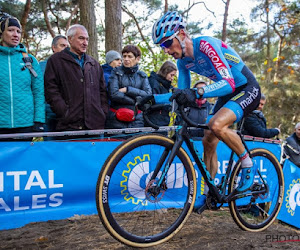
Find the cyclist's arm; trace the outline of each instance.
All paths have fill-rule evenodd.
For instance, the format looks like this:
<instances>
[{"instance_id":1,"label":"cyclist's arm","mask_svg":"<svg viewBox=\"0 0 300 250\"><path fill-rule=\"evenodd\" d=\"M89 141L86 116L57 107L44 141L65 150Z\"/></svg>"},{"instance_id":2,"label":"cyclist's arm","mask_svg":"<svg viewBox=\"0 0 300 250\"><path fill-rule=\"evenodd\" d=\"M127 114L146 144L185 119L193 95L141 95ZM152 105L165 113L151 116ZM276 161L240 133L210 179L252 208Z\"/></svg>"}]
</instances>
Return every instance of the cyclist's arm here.
<instances>
[{"instance_id":1,"label":"cyclist's arm","mask_svg":"<svg viewBox=\"0 0 300 250\"><path fill-rule=\"evenodd\" d=\"M178 88L181 89L191 88L191 79L190 72L185 66L182 60L178 59L180 60L177 60L177 66L179 74L178 79Z\"/></svg>"}]
</instances>

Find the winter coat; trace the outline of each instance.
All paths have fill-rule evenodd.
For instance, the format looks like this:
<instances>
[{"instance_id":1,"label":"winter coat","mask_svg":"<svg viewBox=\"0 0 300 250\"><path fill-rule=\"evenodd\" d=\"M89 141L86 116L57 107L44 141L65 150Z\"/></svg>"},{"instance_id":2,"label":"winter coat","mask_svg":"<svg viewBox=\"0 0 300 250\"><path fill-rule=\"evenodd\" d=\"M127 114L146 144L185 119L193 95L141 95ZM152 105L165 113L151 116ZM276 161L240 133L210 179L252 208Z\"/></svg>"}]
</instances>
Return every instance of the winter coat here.
<instances>
[{"instance_id":1,"label":"winter coat","mask_svg":"<svg viewBox=\"0 0 300 250\"><path fill-rule=\"evenodd\" d=\"M144 96L151 95L152 93L151 89L146 73L138 70L138 65L131 68L127 68L122 65L113 69L110 76L108 84L108 88L109 98L111 102L111 109L117 110L120 108L128 108L134 110L135 108L136 98L140 96L142 97ZM126 122L118 121L115 116L114 112L110 111L108 117L106 128L118 128L139 127L143 127L144 125L142 114L136 115L135 121L131 122ZM127 86L127 92L125 93L120 92L119 89Z\"/></svg>"},{"instance_id":2,"label":"winter coat","mask_svg":"<svg viewBox=\"0 0 300 250\"><path fill-rule=\"evenodd\" d=\"M47 102L50 104L51 108L58 118L56 130L75 130L87 128L88 129L103 129L105 122L108 109L107 94L104 80L102 67L100 65L95 59L85 54L85 58L83 70L71 54L68 47L61 52L55 53L48 59L45 74L45 93Z\"/></svg>"},{"instance_id":3,"label":"winter coat","mask_svg":"<svg viewBox=\"0 0 300 250\"><path fill-rule=\"evenodd\" d=\"M243 126L242 130L242 134L257 137L267 138L271 138L279 134L279 132L276 128L267 129L266 122L266 120L262 112L258 110L254 110L246 117Z\"/></svg>"},{"instance_id":4,"label":"winter coat","mask_svg":"<svg viewBox=\"0 0 300 250\"><path fill-rule=\"evenodd\" d=\"M214 105L207 101L205 103L200 106L202 107L200 107L196 105L192 107L189 107L189 111L188 116L191 120L199 124L205 124L207 120L207 118L213 106ZM189 132L189 135L195 139L199 139L204 136L204 130L199 128L195 129L191 129Z\"/></svg>"},{"instance_id":5,"label":"winter coat","mask_svg":"<svg viewBox=\"0 0 300 250\"><path fill-rule=\"evenodd\" d=\"M43 75L37 60L31 55L27 55L33 60L32 65L33 68L37 74L35 78L30 72L28 68L26 68L23 59L24 57L22 53L26 53L26 49L22 43L15 47L6 47L0 46L0 128L11 128L28 127L33 126L34 122L45 123L45 105L44 90Z\"/></svg>"},{"instance_id":6,"label":"winter coat","mask_svg":"<svg viewBox=\"0 0 300 250\"><path fill-rule=\"evenodd\" d=\"M286 139L286 143L291 147L285 146L285 151L290 158L288 159L291 161L296 165L299 167L300 167L300 140L297 136L296 133L294 133Z\"/></svg>"},{"instance_id":7,"label":"winter coat","mask_svg":"<svg viewBox=\"0 0 300 250\"><path fill-rule=\"evenodd\" d=\"M170 92L173 87L172 88L171 82L159 75L152 71L149 77L149 82L152 89L152 93L155 94L165 94ZM170 118L169 113L171 110L171 106L166 106L161 110L155 111L148 115L151 122L158 126L168 126L170 121ZM147 123L146 126L150 126Z\"/></svg>"},{"instance_id":8,"label":"winter coat","mask_svg":"<svg viewBox=\"0 0 300 250\"><path fill-rule=\"evenodd\" d=\"M113 66L112 68L109 64L103 64L102 67L104 74L104 75L106 86L108 86L108 81L111 74L112 69L113 71Z\"/></svg>"}]
</instances>

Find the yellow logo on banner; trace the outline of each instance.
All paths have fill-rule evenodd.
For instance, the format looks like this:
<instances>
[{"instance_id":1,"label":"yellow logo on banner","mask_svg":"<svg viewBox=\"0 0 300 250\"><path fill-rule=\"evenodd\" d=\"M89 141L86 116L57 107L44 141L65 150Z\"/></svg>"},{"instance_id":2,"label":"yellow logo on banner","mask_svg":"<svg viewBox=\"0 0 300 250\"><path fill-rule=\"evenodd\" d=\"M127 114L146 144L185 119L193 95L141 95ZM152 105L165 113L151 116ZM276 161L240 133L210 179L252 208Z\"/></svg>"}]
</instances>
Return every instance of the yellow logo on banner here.
<instances>
[{"instance_id":1,"label":"yellow logo on banner","mask_svg":"<svg viewBox=\"0 0 300 250\"><path fill-rule=\"evenodd\" d=\"M287 191L286 202L286 208L288 209L288 213L290 213L292 217L293 216L294 216L296 208L298 205L300 208L300 178L296 180L293 180L291 184L290 183L289 188Z\"/></svg>"},{"instance_id":2,"label":"yellow logo on banner","mask_svg":"<svg viewBox=\"0 0 300 250\"><path fill-rule=\"evenodd\" d=\"M133 168L138 164L142 164L150 161L150 157L149 154L145 154L142 158L139 156L138 156L134 158L134 162L128 162L127 165L128 170L123 170L122 175L124 178L124 180L120 182L120 186L124 189L121 190L121 194L124 195L124 199L127 201L131 201L133 204L137 204L141 203L141 205L146 206L147 204L147 200L136 198L130 195L129 189L128 178L129 180L129 175L132 169ZM144 196L145 195L144 192L140 195ZM135 195L138 196L138 194ZM134 187L137 188L139 187Z\"/></svg>"}]
</instances>

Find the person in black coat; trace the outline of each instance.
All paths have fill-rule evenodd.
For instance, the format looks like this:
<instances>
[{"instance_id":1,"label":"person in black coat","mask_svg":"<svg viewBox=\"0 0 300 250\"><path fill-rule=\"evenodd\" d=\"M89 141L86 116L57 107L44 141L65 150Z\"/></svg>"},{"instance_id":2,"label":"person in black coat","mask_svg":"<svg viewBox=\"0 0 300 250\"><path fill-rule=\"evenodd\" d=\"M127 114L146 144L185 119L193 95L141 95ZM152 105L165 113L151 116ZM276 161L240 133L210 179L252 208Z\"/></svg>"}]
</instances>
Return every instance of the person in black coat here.
<instances>
[{"instance_id":1,"label":"person in black coat","mask_svg":"<svg viewBox=\"0 0 300 250\"><path fill-rule=\"evenodd\" d=\"M274 128L268 129L266 123L267 123L263 113L262 114L262 110L266 102L266 98L264 94L261 94L261 98L260 103L256 110L252 111L245 119L242 130L242 134L257 137L267 138L271 138L278 135L280 133L280 129L278 128Z\"/></svg>"},{"instance_id":2,"label":"person in black coat","mask_svg":"<svg viewBox=\"0 0 300 250\"><path fill-rule=\"evenodd\" d=\"M188 117L195 122L199 124L205 124L208 116L213 106L206 98L201 98L203 99L197 99L195 104L193 107L189 107L189 112ZM195 129L193 129L189 131L189 135L195 140L201 140L204 135L204 130L199 128ZM194 88L200 88L207 85L207 82L201 81L197 81L193 87Z\"/></svg>"},{"instance_id":3,"label":"person in black coat","mask_svg":"<svg viewBox=\"0 0 300 250\"><path fill-rule=\"evenodd\" d=\"M108 88L109 98L111 102L109 111L106 122L106 128L118 129L127 128L133 128L144 127L144 120L141 112L138 112L134 118L135 105L138 97L144 97L152 94L151 88L146 73L139 70L139 63L141 56L141 51L136 45L128 45L123 48L122 52L123 64L120 66L113 69L108 82Z\"/></svg>"},{"instance_id":4,"label":"person in black coat","mask_svg":"<svg viewBox=\"0 0 300 250\"><path fill-rule=\"evenodd\" d=\"M299 167L300 167L300 122L298 122L295 127L295 132L290 136L286 139L286 144L284 148L286 153L289 157L289 160Z\"/></svg>"},{"instance_id":5,"label":"person in black coat","mask_svg":"<svg viewBox=\"0 0 300 250\"><path fill-rule=\"evenodd\" d=\"M162 65L158 72L159 73L156 73L152 71L148 79L151 87L152 89L152 94L165 94L170 92L172 88L173 88L172 83L177 72L177 68L175 64L171 61L167 61L162 64ZM164 109L157 111L152 112L149 116L150 121L159 126L168 126L170 121L169 113L170 111L170 107L166 106ZM145 126L150 126L147 124L145 124Z\"/></svg>"}]
</instances>

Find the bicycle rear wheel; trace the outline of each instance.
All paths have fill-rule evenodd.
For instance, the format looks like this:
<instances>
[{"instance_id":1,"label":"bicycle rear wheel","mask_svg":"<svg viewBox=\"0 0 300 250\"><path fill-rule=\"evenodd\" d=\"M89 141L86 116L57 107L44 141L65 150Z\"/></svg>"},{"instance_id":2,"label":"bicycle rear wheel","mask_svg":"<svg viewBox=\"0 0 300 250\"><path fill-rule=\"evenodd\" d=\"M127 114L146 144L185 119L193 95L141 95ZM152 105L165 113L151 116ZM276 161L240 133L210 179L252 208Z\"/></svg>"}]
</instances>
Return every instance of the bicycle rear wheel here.
<instances>
[{"instance_id":1,"label":"bicycle rear wheel","mask_svg":"<svg viewBox=\"0 0 300 250\"><path fill-rule=\"evenodd\" d=\"M192 211L196 195L196 178L194 169L191 160L183 148L179 149L166 175L165 180L157 192L152 192L156 186L158 178L150 182L154 170L161 158L165 161L175 143L173 141L160 135L152 134L134 137L122 144L112 152L104 164L98 178L96 193L96 198L98 213L103 224L109 233L116 239L125 244L136 247L150 247L168 240L176 234L181 228ZM157 178L161 176L163 170L161 169L158 173Z\"/></svg>"},{"instance_id":2,"label":"bicycle rear wheel","mask_svg":"<svg viewBox=\"0 0 300 250\"><path fill-rule=\"evenodd\" d=\"M277 159L272 153L265 149L259 148L250 151L252 156L253 165L257 170L255 177L254 183L250 191L245 192L249 196L231 201L229 206L231 214L234 220L240 228L247 231L258 232L264 230L272 224L280 210L282 204L284 193L284 179L281 166ZM231 192L239 185L241 169L241 162L238 161L233 171L232 176L230 181L229 192ZM255 191L259 192L263 192L259 194L254 194Z\"/></svg>"}]
</instances>

